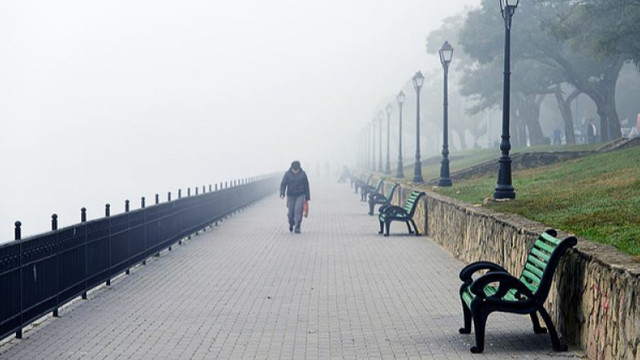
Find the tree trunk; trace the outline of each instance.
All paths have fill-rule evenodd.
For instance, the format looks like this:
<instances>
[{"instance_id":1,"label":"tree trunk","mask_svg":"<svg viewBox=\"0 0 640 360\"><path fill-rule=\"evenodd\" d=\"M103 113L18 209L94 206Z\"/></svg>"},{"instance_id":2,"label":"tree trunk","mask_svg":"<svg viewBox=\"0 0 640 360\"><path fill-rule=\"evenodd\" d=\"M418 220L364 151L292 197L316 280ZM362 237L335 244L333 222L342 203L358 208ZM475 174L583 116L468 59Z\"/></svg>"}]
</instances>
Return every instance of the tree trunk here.
<instances>
[{"instance_id":1,"label":"tree trunk","mask_svg":"<svg viewBox=\"0 0 640 360\"><path fill-rule=\"evenodd\" d=\"M576 97L581 93L579 90L575 89L572 92L566 99L563 98L563 94L559 85L554 88L554 94L561 114L564 122L565 138L567 144L575 144L574 128L573 119L571 108L571 104Z\"/></svg>"},{"instance_id":2,"label":"tree trunk","mask_svg":"<svg viewBox=\"0 0 640 360\"><path fill-rule=\"evenodd\" d=\"M622 136L621 132L620 123L615 105L615 85L613 90L605 94L604 105L604 109L605 117L607 121L606 125L606 129L607 139L610 140L618 139ZM605 130L601 133L605 134Z\"/></svg>"},{"instance_id":3,"label":"tree trunk","mask_svg":"<svg viewBox=\"0 0 640 360\"><path fill-rule=\"evenodd\" d=\"M518 131L518 141L520 146L527 146L527 142L531 146L543 144L543 133L539 121L540 107L545 95L531 94L524 94L520 93L518 97L518 110L519 114Z\"/></svg>"}]
</instances>

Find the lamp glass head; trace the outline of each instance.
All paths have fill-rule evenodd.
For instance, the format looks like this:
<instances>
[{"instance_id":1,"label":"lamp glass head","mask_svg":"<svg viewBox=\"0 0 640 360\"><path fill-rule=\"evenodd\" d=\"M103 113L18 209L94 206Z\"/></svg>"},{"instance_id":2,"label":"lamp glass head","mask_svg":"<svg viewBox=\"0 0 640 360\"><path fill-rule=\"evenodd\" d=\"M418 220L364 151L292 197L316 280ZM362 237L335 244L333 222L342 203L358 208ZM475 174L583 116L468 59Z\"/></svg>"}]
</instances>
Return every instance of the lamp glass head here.
<instances>
[{"instance_id":1,"label":"lamp glass head","mask_svg":"<svg viewBox=\"0 0 640 360\"><path fill-rule=\"evenodd\" d=\"M398 94L396 99L397 99L398 104L402 105L404 102L406 98L406 97L403 91L400 91Z\"/></svg>"},{"instance_id":2,"label":"lamp glass head","mask_svg":"<svg viewBox=\"0 0 640 360\"><path fill-rule=\"evenodd\" d=\"M385 109L388 116L392 113L392 108L393 108L391 104L389 104L385 107L387 108Z\"/></svg>"},{"instance_id":3,"label":"lamp glass head","mask_svg":"<svg viewBox=\"0 0 640 360\"><path fill-rule=\"evenodd\" d=\"M419 89L423 86L424 78L423 73L422 75L421 71L418 71L413 77L412 79L414 87L417 90L421 90Z\"/></svg>"},{"instance_id":4,"label":"lamp glass head","mask_svg":"<svg viewBox=\"0 0 640 360\"><path fill-rule=\"evenodd\" d=\"M439 51L440 59L442 65L446 65L450 63L452 59L453 54L453 50L452 46L447 42L449 41L445 41L445 42L442 46Z\"/></svg>"},{"instance_id":5,"label":"lamp glass head","mask_svg":"<svg viewBox=\"0 0 640 360\"><path fill-rule=\"evenodd\" d=\"M512 7L514 8L518 6L519 2L519 0L498 0L500 1L500 5L501 11L503 11L508 7Z\"/></svg>"}]
</instances>

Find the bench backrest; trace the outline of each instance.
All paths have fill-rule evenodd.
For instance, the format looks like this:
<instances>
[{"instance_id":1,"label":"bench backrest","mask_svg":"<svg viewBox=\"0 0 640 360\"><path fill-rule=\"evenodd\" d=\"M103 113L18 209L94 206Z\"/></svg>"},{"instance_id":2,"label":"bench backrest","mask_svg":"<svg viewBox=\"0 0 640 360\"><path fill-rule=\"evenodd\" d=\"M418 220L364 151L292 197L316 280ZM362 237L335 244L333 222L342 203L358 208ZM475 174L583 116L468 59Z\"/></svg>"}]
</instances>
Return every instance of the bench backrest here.
<instances>
[{"instance_id":1,"label":"bench backrest","mask_svg":"<svg viewBox=\"0 0 640 360\"><path fill-rule=\"evenodd\" d=\"M560 258L569 248L575 246L577 242L576 238L572 236L561 240L557 238L557 231L550 229L542 233L535 242L529 253L523 270L520 279L539 299L546 299L550 288L554 273Z\"/></svg>"},{"instance_id":2,"label":"bench backrest","mask_svg":"<svg viewBox=\"0 0 640 360\"><path fill-rule=\"evenodd\" d=\"M352 183L354 183L363 182L366 176L366 174L367 173L363 172L358 176L353 176L351 179Z\"/></svg>"},{"instance_id":3,"label":"bench backrest","mask_svg":"<svg viewBox=\"0 0 640 360\"><path fill-rule=\"evenodd\" d=\"M389 189L388 190L388 194L387 192L386 199L387 199L390 201L391 201L395 192L395 191L399 185L398 183L393 183Z\"/></svg>"},{"instance_id":4,"label":"bench backrest","mask_svg":"<svg viewBox=\"0 0 640 360\"><path fill-rule=\"evenodd\" d=\"M382 188L383 182L383 178L379 179L377 183L373 192L374 193L379 193Z\"/></svg>"},{"instance_id":5,"label":"bench backrest","mask_svg":"<svg viewBox=\"0 0 640 360\"><path fill-rule=\"evenodd\" d=\"M373 174L370 174L366 179L364 182L365 185L368 185L373 177Z\"/></svg>"},{"instance_id":6,"label":"bench backrest","mask_svg":"<svg viewBox=\"0 0 640 360\"><path fill-rule=\"evenodd\" d=\"M405 204L404 209L408 214L410 218L411 217L412 217L414 213L417 206L417 204L420 198L425 195L425 192L413 191L412 191L408 197Z\"/></svg>"}]
</instances>

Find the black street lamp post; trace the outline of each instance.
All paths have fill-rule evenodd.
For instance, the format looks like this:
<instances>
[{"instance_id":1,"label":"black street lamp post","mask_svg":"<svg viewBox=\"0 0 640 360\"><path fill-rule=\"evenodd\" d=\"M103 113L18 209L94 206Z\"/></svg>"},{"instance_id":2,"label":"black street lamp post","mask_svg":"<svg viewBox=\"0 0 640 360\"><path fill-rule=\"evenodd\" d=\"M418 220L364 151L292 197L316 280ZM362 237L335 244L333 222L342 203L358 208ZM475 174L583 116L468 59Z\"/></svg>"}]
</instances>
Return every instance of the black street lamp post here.
<instances>
[{"instance_id":1,"label":"black street lamp post","mask_svg":"<svg viewBox=\"0 0 640 360\"><path fill-rule=\"evenodd\" d=\"M368 127L366 127L363 131L364 152L361 159L362 159L362 167L363 169L368 167L368 162L370 158L369 155L370 147L369 140L370 142L368 131Z\"/></svg>"},{"instance_id":2,"label":"black street lamp post","mask_svg":"<svg viewBox=\"0 0 640 360\"><path fill-rule=\"evenodd\" d=\"M443 139L442 156L440 174L440 178L438 184L439 187L447 187L452 186L452 182L450 178L449 163L448 154L449 156L448 137L448 70L452 59L453 49L449 43L446 40L439 51L440 60L444 70L443 109Z\"/></svg>"},{"instance_id":3,"label":"black street lamp post","mask_svg":"<svg viewBox=\"0 0 640 360\"><path fill-rule=\"evenodd\" d=\"M370 167L371 165L371 170L375 172L376 168L375 146L375 118L370 125L371 133L371 161Z\"/></svg>"},{"instance_id":4,"label":"black street lamp post","mask_svg":"<svg viewBox=\"0 0 640 360\"><path fill-rule=\"evenodd\" d=\"M422 174L422 169L420 151L420 90L423 85L424 77L419 70L413 77L412 79L417 98L416 117L416 150L415 161L414 174L413 183L423 183L424 181Z\"/></svg>"},{"instance_id":5,"label":"black street lamp post","mask_svg":"<svg viewBox=\"0 0 640 360\"><path fill-rule=\"evenodd\" d=\"M501 13L504 20L505 30L504 61L503 103L502 131L500 148L501 150L501 156L499 160L499 170L497 184L494 194L494 199L515 199L516 194L512 185L511 159L508 152L511 150L509 130L510 116L510 41L511 19L520 0L500 0Z\"/></svg>"},{"instance_id":6,"label":"black street lamp post","mask_svg":"<svg viewBox=\"0 0 640 360\"><path fill-rule=\"evenodd\" d=\"M402 106L406 98L404 92L400 91L396 98L398 104L399 110L399 139L398 160L396 178L400 179L404 178L403 166L402 151Z\"/></svg>"},{"instance_id":7,"label":"black street lamp post","mask_svg":"<svg viewBox=\"0 0 640 360\"><path fill-rule=\"evenodd\" d=\"M386 155L385 174L391 174L390 165L390 120L392 109L391 103L386 106L387 122L387 142Z\"/></svg>"},{"instance_id":8,"label":"black street lamp post","mask_svg":"<svg viewBox=\"0 0 640 360\"><path fill-rule=\"evenodd\" d=\"M379 126L379 147L378 168L378 172L382 173L383 172L382 151L382 131L383 123L382 125L383 119L383 112L379 110L378 114Z\"/></svg>"}]
</instances>

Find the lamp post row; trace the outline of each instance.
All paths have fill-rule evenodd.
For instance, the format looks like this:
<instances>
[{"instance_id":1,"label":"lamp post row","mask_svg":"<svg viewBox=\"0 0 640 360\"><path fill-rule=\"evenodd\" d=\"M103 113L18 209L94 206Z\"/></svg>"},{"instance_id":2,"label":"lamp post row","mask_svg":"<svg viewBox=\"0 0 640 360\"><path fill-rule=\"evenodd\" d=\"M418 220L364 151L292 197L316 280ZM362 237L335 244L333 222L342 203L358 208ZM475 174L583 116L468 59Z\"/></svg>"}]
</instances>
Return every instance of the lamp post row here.
<instances>
[{"instance_id":1,"label":"lamp post row","mask_svg":"<svg viewBox=\"0 0 640 360\"><path fill-rule=\"evenodd\" d=\"M448 142L448 87L447 80L448 68L452 58L453 49L448 42L445 42L439 52L445 75L444 87L443 118L444 123L442 160L441 165L440 180L437 186L451 186L451 181L449 177ZM423 183L422 169L420 149L420 91L424 83L424 77L419 70L413 77L412 81L416 94L416 150L413 183ZM402 151L402 106L406 98L405 93L401 90L396 97L399 110L399 139L397 178L404 178ZM390 103L386 106L387 122L387 138L386 161L384 171L385 174L390 174L390 120L392 112L392 107ZM379 150L380 150L378 171L382 172L382 111L378 112L379 126ZM373 168L375 169L375 160Z\"/></svg>"},{"instance_id":2,"label":"lamp post row","mask_svg":"<svg viewBox=\"0 0 640 360\"><path fill-rule=\"evenodd\" d=\"M515 193L512 182L511 160L509 153L511 148L509 131L510 121L510 34L512 18L520 0L500 0L501 13L504 20L505 30L504 61L502 134L500 147L501 153L497 183L494 194L494 199L515 199ZM443 85L443 140L441 165L438 186L447 187L452 185L449 168L448 125L448 72L454 50L446 40L439 52L440 60L443 67L444 80ZM416 93L416 150L413 183L423 183L422 169L420 149L420 92L424 82L424 77L419 70L411 79ZM404 92L400 91L396 97L399 111L399 142L396 178L404 178L402 150L402 107L406 98ZM387 120L387 150L384 174L390 174L390 119L393 107L389 103L386 108ZM383 114L381 110L378 114L379 126L379 144L378 171L382 173L382 124ZM375 131L372 130L373 136L371 151L373 155L371 168L375 171L376 167L375 156ZM376 118L371 125L374 130Z\"/></svg>"}]
</instances>

